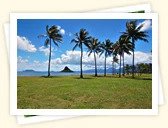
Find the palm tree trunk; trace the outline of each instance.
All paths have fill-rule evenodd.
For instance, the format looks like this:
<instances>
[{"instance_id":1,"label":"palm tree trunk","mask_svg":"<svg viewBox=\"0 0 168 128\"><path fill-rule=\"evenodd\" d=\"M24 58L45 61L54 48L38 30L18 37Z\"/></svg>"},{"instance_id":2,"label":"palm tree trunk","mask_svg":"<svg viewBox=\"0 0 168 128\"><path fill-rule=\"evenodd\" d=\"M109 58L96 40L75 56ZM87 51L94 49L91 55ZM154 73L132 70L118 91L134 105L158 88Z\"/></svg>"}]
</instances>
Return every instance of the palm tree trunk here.
<instances>
[{"instance_id":1,"label":"palm tree trunk","mask_svg":"<svg viewBox=\"0 0 168 128\"><path fill-rule=\"evenodd\" d=\"M83 52L83 48L81 43L81 54L80 63L80 67L81 71L80 74L80 78L83 78L83 73L82 66L82 62Z\"/></svg>"},{"instance_id":2,"label":"palm tree trunk","mask_svg":"<svg viewBox=\"0 0 168 128\"><path fill-rule=\"evenodd\" d=\"M123 54L123 76L125 76L125 72L124 59L124 52Z\"/></svg>"},{"instance_id":3,"label":"palm tree trunk","mask_svg":"<svg viewBox=\"0 0 168 128\"><path fill-rule=\"evenodd\" d=\"M114 61L114 74L116 74L116 65Z\"/></svg>"},{"instance_id":4,"label":"palm tree trunk","mask_svg":"<svg viewBox=\"0 0 168 128\"><path fill-rule=\"evenodd\" d=\"M51 37L50 39L50 47L49 51L50 49L49 53L49 57L48 70L48 78L50 75L50 68L51 56Z\"/></svg>"},{"instance_id":5,"label":"palm tree trunk","mask_svg":"<svg viewBox=\"0 0 168 128\"><path fill-rule=\"evenodd\" d=\"M95 65L95 76L97 76L97 68L96 55L94 51L94 55Z\"/></svg>"},{"instance_id":6,"label":"palm tree trunk","mask_svg":"<svg viewBox=\"0 0 168 128\"><path fill-rule=\"evenodd\" d=\"M114 73L114 59L112 62L112 76Z\"/></svg>"},{"instance_id":7,"label":"palm tree trunk","mask_svg":"<svg viewBox=\"0 0 168 128\"><path fill-rule=\"evenodd\" d=\"M120 56L120 64L119 73L119 77L121 77L121 54Z\"/></svg>"},{"instance_id":8,"label":"palm tree trunk","mask_svg":"<svg viewBox=\"0 0 168 128\"><path fill-rule=\"evenodd\" d=\"M134 47L135 49L134 44L135 46L134 41L132 38L133 50L133 54L132 67L132 78L134 78L134 72L135 68L134 63Z\"/></svg>"},{"instance_id":9,"label":"palm tree trunk","mask_svg":"<svg viewBox=\"0 0 168 128\"><path fill-rule=\"evenodd\" d=\"M106 51L105 53L105 57L104 70L104 76L106 76Z\"/></svg>"}]
</instances>

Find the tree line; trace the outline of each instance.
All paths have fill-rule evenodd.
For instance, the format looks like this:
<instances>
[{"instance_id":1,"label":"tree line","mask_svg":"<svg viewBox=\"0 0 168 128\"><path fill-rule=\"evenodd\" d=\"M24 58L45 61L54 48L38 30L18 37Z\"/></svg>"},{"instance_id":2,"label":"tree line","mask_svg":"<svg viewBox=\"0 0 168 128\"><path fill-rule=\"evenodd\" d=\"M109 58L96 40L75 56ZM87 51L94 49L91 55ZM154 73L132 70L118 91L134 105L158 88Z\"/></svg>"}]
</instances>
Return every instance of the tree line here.
<instances>
[{"instance_id":1,"label":"tree line","mask_svg":"<svg viewBox=\"0 0 168 128\"><path fill-rule=\"evenodd\" d=\"M146 66L139 65L139 69L138 67L138 63L135 67L134 60L135 56L134 53L135 47L135 43L137 40L141 40L147 42L149 41L147 39L148 35L146 31L141 31L141 27L142 28L144 24L142 24L138 26L137 21L137 20L126 21L126 31L122 32L119 38L115 43L113 42L109 39L105 39L105 41L101 42L96 38L89 35L89 32L85 29L83 28L79 30L80 31L76 33L75 32L74 37L71 41L74 45L73 49L71 50L75 50L78 46L79 47L81 52L80 59L80 78L83 78L83 70L82 66L83 52L83 47L86 46L88 50L88 55L89 57L92 53L94 55L95 75L96 76L98 76L97 71L97 60L96 56L104 56L104 76L106 76L106 61L107 57L111 57L112 59L112 65L114 70L115 63L119 63L120 68L119 69L119 77L121 77L121 74L125 75L125 73L127 73L131 71L133 79L134 75L137 71L137 69L141 70L143 69L141 68ZM49 46L50 53L49 54L48 73L48 77L50 76L50 72L51 52L51 42L53 42L58 47L58 43L62 43L62 39L63 37L58 27L54 25L49 28L48 24L46 27L46 34L40 35L37 37L45 37L45 46ZM132 55L132 64L130 67L127 63L126 67L124 63L124 58L125 54ZM126 68L123 68L123 72L122 70L121 66ZM142 72L146 71L145 70L144 68ZM129 66L129 71L128 69Z\"/></svg>"},{"instance_id":2,"label":"tree line","mask_svg":"<svg viewBox=\"0 0 168 128\"><path fill-rule=\"evenodd\" d=\"M135 73L139 74L137 75L142 75L143 73L147 74L151 74L152 72L152 63L139 63L135 65ZM132 66L133 65L126 64L124 68L125 69L125 73L129 75L132 71L131 72Z\"/></svg>"}]
</instances>

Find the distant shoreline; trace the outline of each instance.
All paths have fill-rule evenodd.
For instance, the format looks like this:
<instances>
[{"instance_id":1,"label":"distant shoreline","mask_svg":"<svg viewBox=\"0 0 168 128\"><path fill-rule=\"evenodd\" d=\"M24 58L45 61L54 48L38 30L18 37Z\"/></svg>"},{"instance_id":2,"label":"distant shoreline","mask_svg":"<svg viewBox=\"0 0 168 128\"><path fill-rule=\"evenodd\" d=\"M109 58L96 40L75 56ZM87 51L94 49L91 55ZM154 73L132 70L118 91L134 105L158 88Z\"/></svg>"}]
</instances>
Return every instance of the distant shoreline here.
<instances>
[{"instance_id":1,"label":"distant shoreline","mask_svg":"<svg viewBox=\"0 0 168 128\"><path fill-rule=\"evenodd\" d=\"M52 74L51 72L51 76L77 76L81 73L77 72L67 72L69 73L63 72L57 72L59 73L57 73ZM39 74L41 73L37 74L20 74L16 76L21 77L23 76L24 77L38 77L47 76L47 73L43 74ZM94 75L94 71L93 73L84 73L84 75ZM102 75L105 73L98 73L98 75ZM112 73L107 73L107 75L112 75ZM117 75L117 73L114 73L114 75Z\"/></svg>"}]
</instances>

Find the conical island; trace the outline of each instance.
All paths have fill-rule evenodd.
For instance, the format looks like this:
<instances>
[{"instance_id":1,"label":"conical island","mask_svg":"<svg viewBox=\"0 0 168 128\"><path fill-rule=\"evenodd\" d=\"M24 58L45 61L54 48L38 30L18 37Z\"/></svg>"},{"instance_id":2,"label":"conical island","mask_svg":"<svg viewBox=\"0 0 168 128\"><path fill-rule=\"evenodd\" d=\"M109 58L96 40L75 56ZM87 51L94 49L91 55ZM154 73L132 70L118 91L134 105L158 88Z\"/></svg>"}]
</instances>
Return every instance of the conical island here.
<instances>
[{"instance_id":1,"label":"conical island","mask_svg":"<svg viewBox=\"0 0 168 128\"><path fill-rule=\"evenodd\" d=\"M65 67L61 72L74 72L66 66Z\"/></svg>"}]
</instances>

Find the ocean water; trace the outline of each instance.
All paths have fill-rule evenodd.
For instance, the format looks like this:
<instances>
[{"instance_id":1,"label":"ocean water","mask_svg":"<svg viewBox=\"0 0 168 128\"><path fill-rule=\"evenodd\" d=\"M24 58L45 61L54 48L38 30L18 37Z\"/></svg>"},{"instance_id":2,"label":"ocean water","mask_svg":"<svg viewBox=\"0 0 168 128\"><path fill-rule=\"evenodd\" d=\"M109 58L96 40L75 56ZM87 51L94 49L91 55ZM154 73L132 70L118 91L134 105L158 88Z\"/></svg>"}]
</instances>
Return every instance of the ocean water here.
<instances>
[{"instance_id":1,"label":"ocean water","mask_svg":"<svg viewBox=\"0 0 168 128\"><path fill-rule=\"evenodd\" d=\"M17 72L17 76L47 76L48 74L48 72L46 71L38 71L30 70L27 70L23 71L19 71ZM69 72L65 72L51 71L50 74L51 72L51 76L67 76L76 75L80 75L80 71ZM85 70L84 69L83 74L87 75L86 74L90 75L94 75L95 74L95 70L93 69L91 70ZM108 74L112 74L113 71L112 68L110 68L106 70L107 75ZM104 74L104 69L98 69L98 74L100 75ZM120 71L118 69L114 69L114 74L116 74Z\"/></svg>"},{"instance_id":2,"label":"ocean water","mask_svg":"<svg viewBox=\"0 0 168 128\"><path fill-rule=\"evenodd\" d=\"M29 71L31 72L27 71L19 71L21 72L17 72L17 76L47 76L48 74L48 72L32 71L34 72ZM51 76L69 76L76 75L80 75L80 72L51 72ZM94 72L85 72L84 70L83 75L93 75L96 73ZM98 72L98 75L102 75L105 73L103 72ZM107 72L107 74L113 74L111 72Z\"/></svg>"},{"instance_id":3,"label":"ocean water","mask_svg":"<svg viewBox=\"0 0 168 128\"><path fill-rule=\"evenodd\" d=\"M17 76L47 76L48 74L48 72L26 72L22 71L24 72L17 72ZM63 72L65 73L61 72L51 72L51 76L62 76L75 75L79 75L79 73L75 72L71 73L67 73Z\"/></svg>"}]
</instances>

